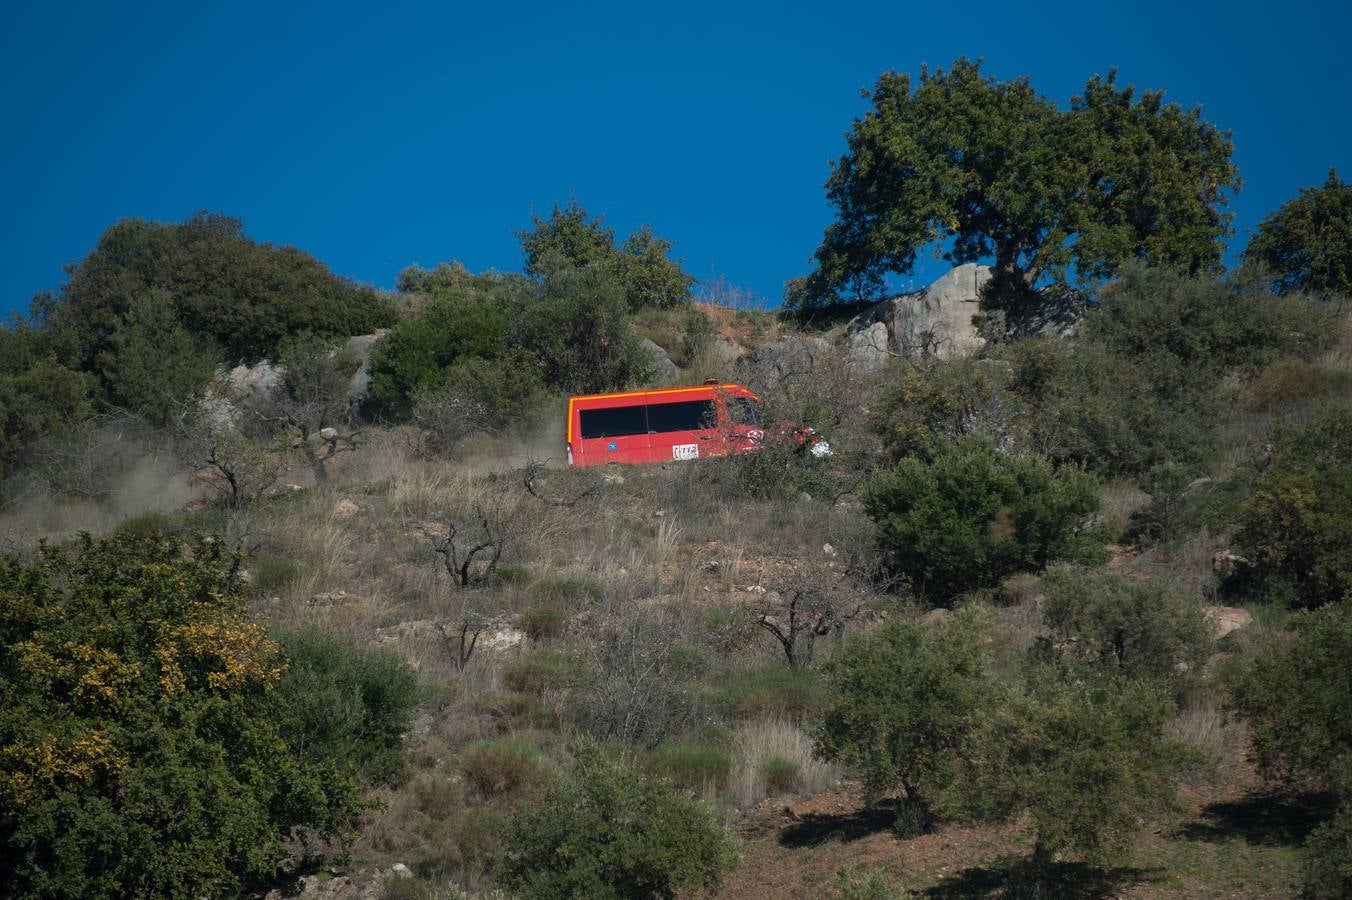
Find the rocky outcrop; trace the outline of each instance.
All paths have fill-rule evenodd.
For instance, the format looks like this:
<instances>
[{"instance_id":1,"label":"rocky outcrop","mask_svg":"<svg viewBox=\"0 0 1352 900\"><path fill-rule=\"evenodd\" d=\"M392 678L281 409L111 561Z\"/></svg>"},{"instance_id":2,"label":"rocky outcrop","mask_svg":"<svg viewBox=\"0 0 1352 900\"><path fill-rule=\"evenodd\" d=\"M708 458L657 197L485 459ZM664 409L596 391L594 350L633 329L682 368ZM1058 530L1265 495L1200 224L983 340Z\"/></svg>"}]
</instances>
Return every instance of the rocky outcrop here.
<instances>
[{"instance_id":1,"label":"rocky outcrop","mask_svg":"<svg viewBox=\"0 0 1352 900\"><path fill-rule=\"evenodd\" d=\"M848 323L844 338L848 361L859 371L871 371L884 365L889 352L908 357L930 355L943 359L966 358L984 346L989 336L997 340L1041 335L1066 337L1074 332L1087 307L1084 296L1070 289L1053 289L1039 293L1035 298L1008 312L989 309L983 294L993 275L990 267L967 263L951 270L921 291L898 295L875 304ZM884 332L888 341L879 343Z\"/></svg>"},{"instance_id":2,"label":"rocky outcrop","mask_svg":"<svg viewBox=\"0 0 1352 900\"><path fill-rule=\"evenodd\" d=\"M754 388L771 389L810 377L819 363L832 351L832 344L823 337L798 334L785 334L758 347L737 360L737 379Z\"/></svg>"},{"instance_id":3,"label":"rocky outcrop","mask_svg":"<svg viewBox=\"0 0 1352 900\"><path fill-rule=\"evenodd\" d=\"M372 334L350 337L347 343L347 349L360 364L357 370L352 377L349 387L349 395L352 399L360 401L366 397L370 387L370 357L374 345L388 333L388 329L381 329Z\"/></svg>"},{"instance_id":4,"label":"rocky outcrop","mask_svg":"<svg viewBox=\"0 0 1352 900\"><path fill-rule=\"evenodd\" d=\"M645 337L640 340L640 345L649 356L653 362L657 375L662 378L673 378L679 373L679 369L670 358L666 350L652 340Z\"/></svg>"}]
</instances>

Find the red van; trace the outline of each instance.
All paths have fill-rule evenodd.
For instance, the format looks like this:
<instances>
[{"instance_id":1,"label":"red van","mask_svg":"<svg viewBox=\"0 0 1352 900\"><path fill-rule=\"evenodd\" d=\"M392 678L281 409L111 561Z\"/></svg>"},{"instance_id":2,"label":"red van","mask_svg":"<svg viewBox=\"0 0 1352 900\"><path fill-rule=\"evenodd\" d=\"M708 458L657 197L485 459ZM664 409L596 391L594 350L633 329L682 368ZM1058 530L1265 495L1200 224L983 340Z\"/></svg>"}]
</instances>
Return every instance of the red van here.
<instances>
[{"instance_id":1,"label":"red van","mask_svg":"<svg viewBox=\"0 0 1352 900\"><path fill-rule=\"evenodd\" d=\"M568 406L567 455L570 466L590 466L613 462L628 463L649 463L694 459L748 452L759 446L765 436L759 410L760 398L742 385L707 382L701 386L570 397Z\"/></svg>"}]
</instances>

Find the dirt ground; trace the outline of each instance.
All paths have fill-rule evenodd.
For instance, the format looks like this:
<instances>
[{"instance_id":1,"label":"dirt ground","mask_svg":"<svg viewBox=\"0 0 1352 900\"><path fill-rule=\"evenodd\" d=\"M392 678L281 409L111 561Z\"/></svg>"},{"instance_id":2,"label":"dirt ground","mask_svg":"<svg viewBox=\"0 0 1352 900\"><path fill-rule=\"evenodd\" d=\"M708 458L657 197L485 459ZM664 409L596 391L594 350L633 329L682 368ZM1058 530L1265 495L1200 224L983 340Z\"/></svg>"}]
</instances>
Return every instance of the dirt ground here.
<instances>
[{"instance_id":1,"label":"dirt ground","mask_svg":"<svg viewBox=\"0 0 1352 900\"><path fill-rule=\"evenodd\" d=\"M893 812L888 803L867 804L858 785L852 785L806 798L770 800L743 816L738 826L743 840L742 865L726 879L715 897L742 900L791 900L836 896L837 871L857 867L883 870L890 878L921 897L998 897L1032 844L1027 822L988 826L942 826L933 833L901 841L892 830ZM1142 898L1189 897L1269 898L1294 895L1298 877L1297 847L1316 819L1314 808L1263 797L1253 767L1245 761L1203 785L1187 787L1181 793L1182 810L1164 821L1146 826L1125 866L1106 872L1093 872L1068 863L1063 869L1069 881L1065 896Z\"/></svg>"}]
</instances>

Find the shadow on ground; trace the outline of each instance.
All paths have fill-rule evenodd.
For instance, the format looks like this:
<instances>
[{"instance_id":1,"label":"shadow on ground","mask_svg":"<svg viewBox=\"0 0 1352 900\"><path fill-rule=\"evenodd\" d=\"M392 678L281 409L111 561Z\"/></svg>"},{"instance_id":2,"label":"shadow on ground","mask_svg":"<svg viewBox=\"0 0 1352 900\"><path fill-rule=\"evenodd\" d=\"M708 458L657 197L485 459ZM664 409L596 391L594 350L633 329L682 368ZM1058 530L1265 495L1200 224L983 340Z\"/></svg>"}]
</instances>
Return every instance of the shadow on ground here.
<instances>
[{"instance_id":1,"label":"shadow on ground","mask_svg":"<svg viewBox=\"0 0 1352 900\"><path fill-rule=\"evenodd\" d=\"M799 821L783 829L780 833L778 843L786 847L798 847L811 846L830 841L848 842L891 829L896 820L899 804L895 801L883 801L872 806L846 814L808 814L801 817Z\"/></svg>"},{"instance_id":2,"label":"shadow on ground","mask_svg":"<svg viewBox=\"0 0 1352 900\"><path fill-rule=\"evenodd\" d=\"M1160 880L1164 869L1127 867L1104 869L1077 863L1057 863L1039 877L1022 858L1007 858L985 867L973 867L954 874L926 890L924 896L930 898L956 899L997 896L1004 898L1103 898L1115 896L1127 885Z\"/></svg>"},{"instance_id":3,"label":"shadow on ground","mask_svg":"<svg viewBox=\"0 0 1352 900\"><path fill-rule=\"evenodd\" d=\"M1294 846L1302 844L1310 832L1333 813L1334 797L1324 794L1285 796L1266 794L1252 794L1237 801L1210 804L1200 810L1198 819L1184 824L1177 831L1178 837L1199 841L1220 841L1239 836L1251 845L1274 846Z\"/></svg>"}]
</instances>

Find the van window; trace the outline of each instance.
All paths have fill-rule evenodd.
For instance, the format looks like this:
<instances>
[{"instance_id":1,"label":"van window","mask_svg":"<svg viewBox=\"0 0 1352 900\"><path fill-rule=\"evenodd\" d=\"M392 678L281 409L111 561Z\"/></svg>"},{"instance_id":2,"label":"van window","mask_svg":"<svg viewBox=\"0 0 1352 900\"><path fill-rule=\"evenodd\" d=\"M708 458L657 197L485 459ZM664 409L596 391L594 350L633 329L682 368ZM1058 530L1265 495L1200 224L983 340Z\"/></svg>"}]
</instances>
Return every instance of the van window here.
<instances>
[{"instance_id":1,"label":"van window","mask_svg":"<svg viewBox=\"0 0 1352 900\"><path fill-rule=\"evenodd\" d=\"M581 436L585 439L645 434L648 430L643 406L636 405L603 409L585 409L580 411Z\"/></svg>"},{"instance_id":2,"label":"van window","mask_svg":"<svg viewBox=\"0 0 1352 900\"><path fill-rule=\"evenodd\" d=\"M755 426L759 427L762 423L759 406L755 401L747 397L735 397L730 399L728 406L732 421L737 424Z\"/></svg>"},{"instance_id":3,"label":"van window","mask_svg":"<svg viewBox=\"0 0 1352 900\"><path fill-rule=\"evenodd\" d=\"M648 430L655 433L678 431L688 431L715 428L717 424L715 406L712 400L680 402L656 404L648 406Z\"/></svg>"}]
</instances>

